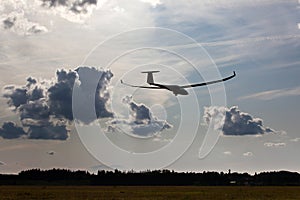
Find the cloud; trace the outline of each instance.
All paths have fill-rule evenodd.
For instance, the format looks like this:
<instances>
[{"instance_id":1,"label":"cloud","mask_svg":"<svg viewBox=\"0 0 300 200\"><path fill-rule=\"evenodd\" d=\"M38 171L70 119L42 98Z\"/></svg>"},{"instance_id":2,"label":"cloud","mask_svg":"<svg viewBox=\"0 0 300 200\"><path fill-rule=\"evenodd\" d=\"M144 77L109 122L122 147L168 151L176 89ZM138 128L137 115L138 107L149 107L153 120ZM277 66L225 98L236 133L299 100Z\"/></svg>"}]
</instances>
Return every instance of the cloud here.
<instances>
[{"instance_id":1,"label":"cloud","mask_svg":"<svg viewBox=\"0 0 300 200\"><path fill-rule=\"evenodd\" d=\"M110 96L107 87L113 74L109 71L102 70L98 70L94 68L86 67L80 67L75 70L58 70L56 73L56 79L51 81L47 80L38 81L31 77L28 78L26 84L22 86L4 86L4 97L8 99L8 105L17 113L24 128L18 127L12 122L5 122L1 130L1 136L6 139L12 139L25 136L23 137L30 139L39 139L66 140L69 136L68 123L72 122L73 118L72 105L72 100L73 88L77 79L80 83L79 88L86 93L84 96L94 96L95 100L95 108L97 118L112 117L114 114L107 110L106 106ZM92 122L95 119L86 118L84 116L78 120L88 123ZM95 92L91 86L91 81L97 83L96 94L92 93ZM86 110L82 110L82 113L86 113ZM95 75L102 75L96 78Z\"/></svg>"},{"instance_id":2,"label":"cloud","mask_svg":"<svg viewBox=\"0 0 300 200\"><path fill-rule=\"evenodd\" d=\"M224 155L232 155L232 152L228 151L223 152Z\"/></svg>"},{"instance_id":3,"label":"cloud","mask_svg":"<svg viewBox=\"0 0 300 200\"><path fill-rule=\"evenodd\" d=\"M283 89L271 90L261 92L249 95L241 97L239 100L254 99L263 100L268 101L266 100L271 100L283 97L298 96L300 96L300 87L296 87L294 88L287 88Z\"/></svg>"},{"instance_id":4,"label":"cloud","mask_svg":"<svg viewBox=\"0 0 300 200\"><path fill-rule=\"evenodd\" d=\"M0 27L4 30L8 30L16 33L20 35L30 35L44 33L48 32L47 27L42 25L37 22L37 20L46 15L58 15L63 18L69 21L77 23L83 23L91 16L93 12L97 7L98 1L96 0L42 0L24 1L6 0L3 2L1 2L0 9L0 23L1 23Z\"/></svg>"},{"instance_id":5,"label":"cloud","mask_svg":"<svg viewBox=\"0 0 300 200\"><path fill-rule=\"evenodd\" d=\"M38 124L43 124L43 121L48 121L48 120L50 117L51 111L50 113L49 107L45 99L38 99L36 100L27 102L27 103L20 106L19 105L20 118L24 125L25 124L35 123Z\"/></svg>"},{"instance_id":6,"label":"cloud","mask_svg":"<svg viewBox=\"0 0 300 200\"><path fill-rule=\"evenodd\" d=\"M81 106L78 105L80 111L80 107L85 107L86 102L91 102L92 98L94 98L95 104L95 110L97 118L108 118L113 117L113 113L107 109L107 105L110 100L110 94L108 89L110 81L113 76L112 72L108 70L98 70L94 68L85 67L81 67L75 70L78 75L78 91L80 91L80 103L83 105ZM83 110L77 116L77 120L80 120L81 122L88 123L92 122L94 120L94 116L90 114L94 112L93 110L89 111ZM96 85L96 91L93 90Z\"/></svg>"},{"instance_id":7,"label":"cloud","mask_svg":"<svg viewBox=\"0 0 300 200\"><path fill-rule=\"evenodd\" d=\"M42 5L50 8L53 7L66 7L66 9L75 13L87 13L89 8L89 6L93 6L97 5L97 0L40 0L42 3L43 1Z\"/></svg>"},{"instance_id":8,"label":"cloud","mask_svg":"<svg viewBox=\"0 0 300 200\"><path fill-rule=\"evenodd\" d=\"M27 136L27 134L23 129L22 127L18 127L15 123L11 122L5 122L0 129L0 136L5 139L14 139L22 137Z\"/></svg>"},{"instance_id":9,"label":"cloud","mask_svg":"<svg viewBox=\"0 0 300 200\"><path fill-rule=\"evenodd\" d=\"M54 155L56 153L53 151L48 151L47 154L50 155Z\"/></svg>"},{"instance_id":10,"label":"cloud","mask_svg":"<svg viewBox=\"0 0 300 200\"><path fill-rule=\"evenodd\" d=\"M263 146L270 147L282 147L286 146L286 143L280 142L282 143L276 143L268 142L263 144L265 145Z\"/></svg>"},{"instance_id":11,"label":"cloud","mask_svg":"<svg viewBox=\"0 0 300 200\"><path fill-rule=\"evenodd\" d=\"M203 119L208 126L211 122L214 130L218 130L222 131L223 135L231 136L254 135L259 135L267 133L275 133L275 131L267 127L265 128L263 125L263 120L259 118L256 118L247 113L241 112L236 105L230 108L222 107L212 106L210 107L204 107L204 114Z\"/></svg>"},{"instance_id":12,"label":"cloud","mask_svg":"<svg viewBox=\"0 0 300 200\"><path fill-rule=\"evenodd\" d=\"M20 35L30 35L35 34L44 33L48 32L48 29L44 26L40 25L39 23L33 22L29 20L25 17L24 12L17 12L13 11L8 14L3 14L0 16L1 26L4 30L10 30Z\"/></svg>"},{"instance_id":13,"label":"cloud","mask_svg":"<svg viewBox=\"0 0 300 200\"><path fill-rule=\"evenodd\" d=\"M290 140L292 142L299 142L300 140L300 138L295 138Z\"/></svg>"},{"instance_id":14,"label":"cloud","mask_svg":"<svg viewBox=\"0 0 300 200\"><path fill-rule=\"evenodd\" d=\"M155 7L162 4L163 3L159 0L140 0L141 2L148 3L153 7Z\"/></svg>"},{"instance_id":15,"label":"cloud","mask_svg":"<svg viewBox=\"0 0 300 200\"><path fill-rule=\"evenodd\" d=\"M72 109L72 92L73 88L77 75L76 71L70 71L68 72L64 70L58 70L56 74L57 78L57 82L48 89L49 97L49 104L50 112L54 114L55 116L59 117L63 117L69 120L73 120Z\"/></svg>"},{"instance_id":16,"label":"cloud","mask_svg":"<svg viewBox=\"0 0 300 200\"><path fill-rule=\"evenodd\" d=\"M47 154L52 156L53 155L55 154L55 151L48 151Z\"/></svg>"},{"instance_id":17,"label":"cloud","mask_svg":"<svg viewBox=\"0 0 300 200\"><path fill-rule=\"evenodd\" d=\"M253 155L253 153L251 152L247 152L243 153L243 156L248 157L252 157Z\"/></svg>"},{"instance_id":18,"label":"cloud","mask_svg":"<svg viewBox=\"0 0 300 200\"><path fill-rule=\"evenodd\" d=\"M44 126L30 126L28 133L29 135L29 139L43 139L48 140L46 139L55 140L66 140L68 137L68 131L66 127L66 125L54 125L50 123L48 125Z\"/></svg>"},{"instance_id":19,"label":"cloud","mask_svg":"<svg viewBox=\"0 0 300 200\"><path fill-rule=\"evenodd\" d=\"M124 104L128 105L129 109L129 114L128 118L114 119L108 122L107 123L108 126L107 131L109 132L113 132L117 130L122 130L130 134L132 133L133 136L142 137L150 137L154 136L160 132L164 130L172 128L172 125L167 122L168 121L158 119L157 117L153 115L150 109L146 105L142 104L138 104L132 100L132 97L126 96L123 100Z\"/></svg>"},{"instance_id":20,"label":"cloud","mask_svg":"<svg viewBox=\"0 0 300 200\"><path fill-rule=\"evenodd\" d=\"M81 23L83 22L92 15L94 9L96 9L98 4L98 0L40 0L41 4L41 6L48 9L48 12L52 12L52 14L57 14L63 18L64 18L72 22Z\"/></svg>"}]
</instances>

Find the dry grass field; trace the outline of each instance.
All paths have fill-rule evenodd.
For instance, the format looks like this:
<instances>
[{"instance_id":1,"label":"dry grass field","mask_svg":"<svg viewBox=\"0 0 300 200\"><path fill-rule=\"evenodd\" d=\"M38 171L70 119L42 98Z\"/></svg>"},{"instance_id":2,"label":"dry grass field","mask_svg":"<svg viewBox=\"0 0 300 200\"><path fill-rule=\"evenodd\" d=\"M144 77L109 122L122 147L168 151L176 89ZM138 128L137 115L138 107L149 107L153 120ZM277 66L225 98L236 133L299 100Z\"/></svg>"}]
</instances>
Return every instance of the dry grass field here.
<instances>
[{"instance_id":1,"label":"dry grass field","mask_svg":"<svg viewBox=\"0 0 300 200\"><path fill-rule=\"evenodd\" d=\"M224 200L228 199L233 200L261 200L271 199L274 200L285 200L300 199L300 187L223 187L219 186L215 187L189 186L111 186L0 186L0 199L7 199L5 200L16 199L25 200L29 199L44 200L57 199L61 200L65 199L67 200L78 199L82 200L103 199L137 199L141 200L146 199L153 199L157 200L164 199L205 199Z\"/></svg>"}]
</instances>

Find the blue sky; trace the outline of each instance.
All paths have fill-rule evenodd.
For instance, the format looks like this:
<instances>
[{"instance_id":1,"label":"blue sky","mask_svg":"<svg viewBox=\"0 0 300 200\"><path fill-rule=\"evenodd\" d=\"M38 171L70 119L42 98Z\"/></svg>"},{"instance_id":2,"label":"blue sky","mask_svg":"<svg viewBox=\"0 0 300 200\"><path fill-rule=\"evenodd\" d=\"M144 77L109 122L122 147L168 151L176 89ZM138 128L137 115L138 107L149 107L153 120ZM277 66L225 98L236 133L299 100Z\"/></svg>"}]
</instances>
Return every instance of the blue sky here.
<instances>
[{"instance_id":1,"label":"blue sky","mask_svg":"<svg viewBox=\"0 0 300 200\"><path fill-rule=\"evenodd\" d=\"M299 12L300 4L296 1L277 0L249 1L230 0L200 1L136 0L129 4L121 1L88 1L84 4L78 4L79 0L68 0L62 5L54 1L32 0L27 2L7 0L0 7L0 78L1 95L0 102L1 145L0 150L0 173L8 173L30 168L51 168L55 167L94 170L105 168L139 169L164 167L181 171L190 170L246 171L250 172L281 169L299 171L299 161L298 157L300 137L298 131L300 90L299 67L300 37L298 25L300 21ZM121 85L119 79L135 84L145 84L145 76L139 72L153 68L161 70L161 74L155 74L155 80L159 82L178 84L201 82L231 75L232 71L237 71L237 77L223 84L189 90L190 96L176 97L168 91L135 90ZM74 83L78 85L79 96L83 102L76 110L75 120L85 117L88 124L74 123L71 110L71 96L64 91L70 91ZM92 86L97 85L100 77L100 83L95 116L88 113L84 103L93 100L89 95L94 95ZM18 105L12 100L21 98L13 95L19 89L26 90L26 103ZM198 155L201 146L207 147L204 158ZM38 97L32 92L37 88L44 94ZM115 152L108 150L109 144L119 147ZM28 77L34 77L35 83L26 82ZM91 136L78 130L91 130ZM77 68L86 65L89 69ZM42 108L47 113L42 115Z\"/></svg>"}]
</instances>

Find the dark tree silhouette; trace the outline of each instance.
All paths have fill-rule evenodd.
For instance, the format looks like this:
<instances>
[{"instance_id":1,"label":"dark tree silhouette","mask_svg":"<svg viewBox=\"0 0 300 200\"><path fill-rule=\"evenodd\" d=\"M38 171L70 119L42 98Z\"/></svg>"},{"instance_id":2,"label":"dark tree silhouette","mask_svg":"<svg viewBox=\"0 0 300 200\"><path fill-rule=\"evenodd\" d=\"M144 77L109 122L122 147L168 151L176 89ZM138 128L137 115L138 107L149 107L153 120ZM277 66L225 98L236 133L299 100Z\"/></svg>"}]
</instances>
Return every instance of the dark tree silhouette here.
<instances>
[{"instance_id":1,"label":"dark tree silhouette","mask_svg":"<svg viewBox=\"0 0 300 200\"><path fill-rule=\"evenodd\" d=\"M164 169L165 170L155 170L151 171L149 170L140 172L128 171L121 171L117 170L111 171L106 171L102 170L97 172L97 174L92 174L86 171L73 171L65 169L54 169L48 170L33 169L29 170L23 171L16 175L6 175L4 174L0 175L0 185L138 185L177 186L190 185L213 186L245 185L261 186L276 186L274 185L283 186L300 186L300 174L296 172L281 171L275 172L268 172L256 173L252 175L245 173L227 172L229 173L219 172L205 172L200 173L192 172L177 172Z\"/></svg>"}]
</instances>

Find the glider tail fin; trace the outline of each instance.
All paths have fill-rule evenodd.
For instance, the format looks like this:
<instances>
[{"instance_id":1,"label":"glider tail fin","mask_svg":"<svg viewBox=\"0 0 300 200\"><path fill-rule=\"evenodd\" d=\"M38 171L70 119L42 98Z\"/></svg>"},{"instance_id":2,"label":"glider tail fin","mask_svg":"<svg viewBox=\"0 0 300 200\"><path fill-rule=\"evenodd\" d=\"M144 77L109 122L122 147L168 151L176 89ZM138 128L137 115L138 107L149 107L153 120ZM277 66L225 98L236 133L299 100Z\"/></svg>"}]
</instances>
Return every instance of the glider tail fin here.
<instances>
[{"instance_id":1,"label":"glider tail fin","mask_svg":"<svg viewBox=\"0 0 300 200\"><path fill-rule=\"evenodd\" d=\"M160 71L145 71L140 73L147 73L147 83L150 84L150 85L154 83L153 73L157 73Z\"/></svg>"}]
</instances>

